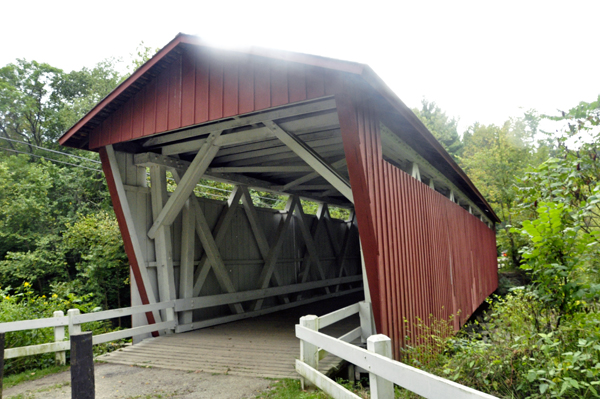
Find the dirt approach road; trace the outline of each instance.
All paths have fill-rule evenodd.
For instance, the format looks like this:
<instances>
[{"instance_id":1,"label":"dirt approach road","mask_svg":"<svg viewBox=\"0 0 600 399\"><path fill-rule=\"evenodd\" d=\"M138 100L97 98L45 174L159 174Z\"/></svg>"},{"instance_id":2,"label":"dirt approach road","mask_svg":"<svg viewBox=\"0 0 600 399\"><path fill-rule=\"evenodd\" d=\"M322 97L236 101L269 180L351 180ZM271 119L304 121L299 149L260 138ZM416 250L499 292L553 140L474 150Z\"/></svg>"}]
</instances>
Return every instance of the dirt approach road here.
<instances>
[{"instance_id":1,"label":"dirt approach road","mask_svg":"<svg viewBox=\"0 0 600 399\"><path fill-rule=\"evenodd\" d=\"M268 389L271 381L263 378L242 377L238 376L197 372L191 372L154 368L144 368L114 364L95 363L96 399L120 398L143 399L174 398L197 399L231 399L254 398L261 392ZM23 383L4 390L3 398L67 399L71 398L70 372L66 371L37 380Z\"/></svg>"}]
</instances>

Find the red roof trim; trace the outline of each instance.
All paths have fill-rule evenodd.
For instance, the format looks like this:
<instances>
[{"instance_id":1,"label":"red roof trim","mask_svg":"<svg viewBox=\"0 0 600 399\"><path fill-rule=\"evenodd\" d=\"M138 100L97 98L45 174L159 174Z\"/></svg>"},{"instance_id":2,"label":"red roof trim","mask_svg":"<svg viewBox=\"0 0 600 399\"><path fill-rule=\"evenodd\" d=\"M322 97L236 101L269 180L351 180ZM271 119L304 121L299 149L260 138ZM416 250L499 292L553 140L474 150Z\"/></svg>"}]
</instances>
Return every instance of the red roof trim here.
<instances>
[{"instance_id":1,"label":"red roof trim","mask_svg":"<svg viewBox=\"0 0 600 399\"><path fill-rule=\"evenodd\" d=\"M100 112L102 109L115 99L122 93L132 84L164 57L182 41L183 35L179 34L169 43L164 47L155 55L145 63L101 101L80 120L59 138L59 143L62 145L81 128Z\"/></svg>"}]
</instances>

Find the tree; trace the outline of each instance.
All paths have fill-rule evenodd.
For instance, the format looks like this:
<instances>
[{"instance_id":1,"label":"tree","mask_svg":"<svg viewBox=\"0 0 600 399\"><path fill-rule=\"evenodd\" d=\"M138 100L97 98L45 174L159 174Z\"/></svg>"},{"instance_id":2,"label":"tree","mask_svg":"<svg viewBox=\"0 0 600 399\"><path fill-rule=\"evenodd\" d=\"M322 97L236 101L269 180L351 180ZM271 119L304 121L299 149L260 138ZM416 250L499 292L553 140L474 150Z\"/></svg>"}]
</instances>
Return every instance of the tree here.
<instances>
[{"instance_id":1,"label":"tree","mask_svg":"<svg viewBox=\"0 0 600 399\"><path fill-rule=\"evenodd\" d=\"M44 147L57 147L57 138L84 115L100 100L113 90L123 77L115 70L115 60L110 59L101 62L91 69L86 68L68 73L44 63L19 59L16 63L0 68L0 136L29 144L22 145L5 139L3 144L13 150L24 151L34 154L40 152L33 146Z\"/></svg>"},{"instance_id":2,"label":"tree","mask_svg":"<svg viewBox=\"0 0 600 399\"><path fill-rule=\"evenodd\" d=\"M533 160L534 148L528 138L531 134L527 132L527 125L522 118L514 118L504 123L501 127L493 125L485 126L477 123L470 127L464 137L466 141L462 156L458 159L460 164L502 220L498 237L499 243L507 253L514 267L519 266L521 259L519 250L525 242L519 235L510 230L511 226L519 222L521 215L515 210L518 193L516 189L517 177L522 174Z\"/></svg>"},{"instance_id":3,"label":"tree","mask_svg":"<svg viewBox=\"0 0 600 399\"><path fill-rule=\"evenodd\" d=\"M49 141L55 140L61 132L56 122L56 113L60 106L60 102L54 92L54 86L62 76L62 71L47 64L34 61L30 62L20 59L14 64L10 64L0 69L0 132L4 137L16 139L39 146ZM14 149L14 143L8 142L9 146ZM28 150L33 153L33 147L29 146Z\"/></svg>"},{"instance_id":4,"label":"tree","mask_svg":"<svg viewBox=\"0 0 600 399\"><path fill-rule=\"evenodd\" d=\"M447 152L455 159L461 153L463 146L457 131L457 125L458 121L454 118L450 118L437 106L435 102L429 102L423 98L421 109L413 109L413 111L442 145Z\"/></svg>"}]
</instances>

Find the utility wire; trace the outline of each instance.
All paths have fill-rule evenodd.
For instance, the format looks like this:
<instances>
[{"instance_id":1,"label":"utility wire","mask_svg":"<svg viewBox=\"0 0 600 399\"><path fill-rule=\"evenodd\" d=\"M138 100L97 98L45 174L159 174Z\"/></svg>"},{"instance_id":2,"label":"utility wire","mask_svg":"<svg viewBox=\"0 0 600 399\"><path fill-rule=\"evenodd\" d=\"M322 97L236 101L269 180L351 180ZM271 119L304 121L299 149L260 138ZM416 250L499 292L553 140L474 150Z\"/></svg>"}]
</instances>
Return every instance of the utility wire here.
<instances>
[{"instance_id":1,"label":"utility wire","mask_svg":"<svg viewBox=\"0 0 600 399\"><path fill-rule=\"evenodd\" d=\"M70 163L56 160L49 158L29 153L21 151L11 149L7 148L0 148L3 150L14 152L31 156L39 158L42 158L50 161L68 165L72 166L86 169L98 172L102 172L102 170L88 167L80 165Z\"/></svg>"},{"instance_id":2,"label":"utility wire","mask_svg":"<svg viewBox=\"0 0 600 399\"><path fill-rule=\"evenodd\" d=\"M46 151L48 151L54 153L68 156L80 159L89 161L94 163L101 164L101 163L102 162L91 159L84 157L79 156L72 154L62 152L46 148L31 144L26 142L8 138L6 137L1 137L0 135L0 139L1 139L30 146Z\"/></svg>"}]
</instances>

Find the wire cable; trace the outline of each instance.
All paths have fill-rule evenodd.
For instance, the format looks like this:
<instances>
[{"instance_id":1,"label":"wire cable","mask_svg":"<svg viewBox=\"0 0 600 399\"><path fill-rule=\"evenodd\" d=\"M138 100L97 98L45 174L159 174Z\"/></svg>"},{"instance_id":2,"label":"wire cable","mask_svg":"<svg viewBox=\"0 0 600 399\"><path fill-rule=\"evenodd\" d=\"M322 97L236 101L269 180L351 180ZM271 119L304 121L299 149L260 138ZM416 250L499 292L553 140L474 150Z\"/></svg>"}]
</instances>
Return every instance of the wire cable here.
<instances>
[{"instance_id":1,"label":"wire cable","mask_svg":"<svg viewBox=\"0 0 600 399\"><path fill-rule=\"evenodd\" d=\"M72 154L62 152L46 148L31 144L26 142L8 138L6 137L1 137L0 135L0 139L1 139L30 146L46 151L48 151L54 153L68 156L80 159L89 161L93 163L102 164L100 163L102 162L91 159L84 157L79 156Z\"/></svg>"},{"instance_id":2,"label":"wire cable","mask_svg":"<svg viewBox=\"0 0 600 399\"><path fill-rule=\"evenodd\" d=\"M21 151L11 149L7 148L0 148L2 150L4 150L35 157L45 159L50 161L68 165L72 166L86 169L98 172L102 172L102 170L88 167L80 165L70 163L56 160L42 156Z\"/></svg>"}]
</instances>

